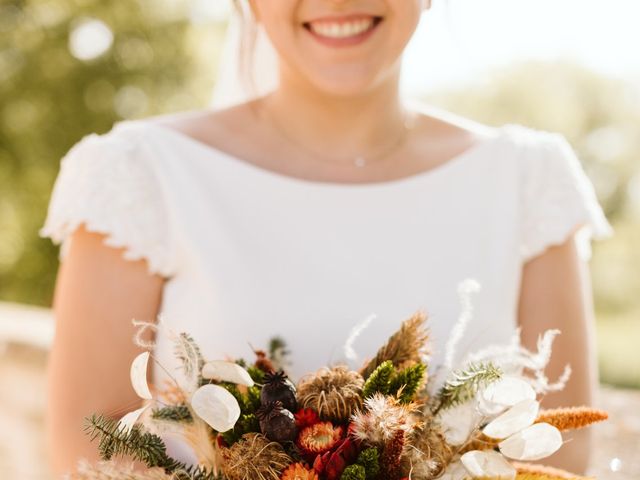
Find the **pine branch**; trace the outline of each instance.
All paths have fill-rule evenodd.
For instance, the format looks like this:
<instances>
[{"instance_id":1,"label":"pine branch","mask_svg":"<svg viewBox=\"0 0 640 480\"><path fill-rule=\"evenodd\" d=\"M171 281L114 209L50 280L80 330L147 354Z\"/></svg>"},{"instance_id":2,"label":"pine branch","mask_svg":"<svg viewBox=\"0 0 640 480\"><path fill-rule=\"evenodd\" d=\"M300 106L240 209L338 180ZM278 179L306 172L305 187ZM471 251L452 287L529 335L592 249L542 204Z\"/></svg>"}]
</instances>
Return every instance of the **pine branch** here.
<instances>
[{"instance_id":1,"label":"pine branch","mask_svg":"<svg viewBox=\"0 0 640 480\"><path fill-rule=\"evenodd\" d=\"M192 422L193 420L188 407L185 405L173 405L164 407L161 408L153 409L151 416L152 419L157 420L179 422Z\"/></svg>"},{"instance_id":2,"label":"pine branch","mask_svg":"<svg viewBox=\"0 0 640 480\"><path fill-rule=\"evenodd\" d=\"M129 456L133 459L143 462L147 467L162 467L165 472L174 474L177 480L216 480L216 476L199 467L188 467L183 463L168 456L166 452L166 447L162 439L157 435L144 431L137 423L126 433L120 426L118 420L94 414L90 417L85 419L85 432L90 436L92 441L99 437L99 452L102 460L110 460L115 456Z\"/></svg>"},{"instance_id":3,"label":"pine branch","mask_svg":"<svg viewBox=\"0 0 640 480\"><path fill-rule=\"evenodd\" d=\"M449 408L462 403L473 397L477 392L480 387L497 380L502 377L502 371L491 363L470 364L466 369L454 372L453 377L445 383L438 393L438 397L440 402L434 413L435 415L439 410Z\"/></svg>"}]
</instances>

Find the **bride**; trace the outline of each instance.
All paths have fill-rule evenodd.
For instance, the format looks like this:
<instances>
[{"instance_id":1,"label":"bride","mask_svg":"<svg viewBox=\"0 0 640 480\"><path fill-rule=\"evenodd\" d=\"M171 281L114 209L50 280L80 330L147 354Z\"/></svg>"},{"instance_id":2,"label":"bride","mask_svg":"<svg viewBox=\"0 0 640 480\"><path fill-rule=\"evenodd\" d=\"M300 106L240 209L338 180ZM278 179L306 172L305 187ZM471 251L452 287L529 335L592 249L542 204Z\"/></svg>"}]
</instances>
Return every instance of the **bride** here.
<instances>
[{"instance_id":1,"label":"bride","mask_svg":"<svg viewBox=\"0 0 640 480\"><path fill-rule=\"evenodd\" d=\"M430 369L443 364L442 347L458 314L457 284L465 278L475 278L481 287L473 296L474 316L461 352L508 340L520 328L523 345L533 347L540 332L553 327L561 330L547 374L555 378L568 363L574 370L565 390L544 399L543 406L592 404L597 379L593 341L593 311L587 266L591 239L609 236L612 232L574 150L561 134L513 124L490 126L424 105L410 105L399 91L401 56L430 0L235 0L242 51L235 56L246 75L229 83L220 99L226 106L116 123L108 133L85 135L63 158L41 234L62 245L54 302L56 333L49 365L47 436L50 465L56 474L73 470L79 458L97 459L97 448L82 431L82 418L97 411L118 418L140 402L129 383L129 365L141 348L132 342L133 320L160 321L170 330L189 332L203 348L207 359L252 358L254 348L266 348L275 335L284 340L290 353L290 375L295 378L330 362L362 363L402 321L420 308L428 312L433 348ZM277 73L277 84L267 92L234 97L251 76L252 35L262 31L274 47L273 64L260 52L258 72ZM580 432L548 463L577 472L586 470L589 433ZM151 382L160 388L176 366L170 339L147 331L145 339L166 371L154 364ZM352 329L367 326L350 353L342 347ZM168 439L172 455L185 461L192 457L182 444ZM269 85L269 77L253 78L259 87Z\"/></svg>"}]
</instances>

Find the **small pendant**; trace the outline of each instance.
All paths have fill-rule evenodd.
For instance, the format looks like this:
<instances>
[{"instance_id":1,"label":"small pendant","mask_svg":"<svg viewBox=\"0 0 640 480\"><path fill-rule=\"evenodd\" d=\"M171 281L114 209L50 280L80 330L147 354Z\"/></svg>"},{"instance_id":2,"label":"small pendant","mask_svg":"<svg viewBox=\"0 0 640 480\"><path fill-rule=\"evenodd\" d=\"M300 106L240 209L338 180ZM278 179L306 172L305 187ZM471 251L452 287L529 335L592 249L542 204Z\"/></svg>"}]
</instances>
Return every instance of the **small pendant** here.
<instances>
[{"instance_id":1,"label":"small pendant","mask_svg":"<svg viewBox=\"0 0 640 480\"><path fill-rule=\"evenodd\" d=\"M355 158L354 162L357 167L363 167L366 165L366 161L365 158L360 156Z\"/></svg>"}]
</instances>

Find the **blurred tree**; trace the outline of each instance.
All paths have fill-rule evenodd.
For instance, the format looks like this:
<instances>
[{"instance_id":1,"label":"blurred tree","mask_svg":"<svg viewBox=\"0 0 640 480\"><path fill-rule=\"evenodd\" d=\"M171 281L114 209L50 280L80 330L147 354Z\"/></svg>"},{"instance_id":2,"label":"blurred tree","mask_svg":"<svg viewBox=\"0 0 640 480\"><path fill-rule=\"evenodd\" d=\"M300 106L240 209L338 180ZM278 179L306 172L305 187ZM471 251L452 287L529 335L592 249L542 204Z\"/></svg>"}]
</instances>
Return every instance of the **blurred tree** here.
<instances>
[{"instance_id":1,"label":"blurred tree","mask_svg":"<svg viewBox=\"0 0 640 480\"><path fill-rule=\"evenodd\" d=\"M33 304L50 305L57 266L57 250L48 239L41 239L37 233L43 222L53 183L59 169L61 159L71 146L88 133L108 131L117 120L187 109L207 104L215 78L216 57L225 25L211 21L192 24L193 2L158 0L3 0L0 8L0 299Z\"/></svg>"}]
</instances>

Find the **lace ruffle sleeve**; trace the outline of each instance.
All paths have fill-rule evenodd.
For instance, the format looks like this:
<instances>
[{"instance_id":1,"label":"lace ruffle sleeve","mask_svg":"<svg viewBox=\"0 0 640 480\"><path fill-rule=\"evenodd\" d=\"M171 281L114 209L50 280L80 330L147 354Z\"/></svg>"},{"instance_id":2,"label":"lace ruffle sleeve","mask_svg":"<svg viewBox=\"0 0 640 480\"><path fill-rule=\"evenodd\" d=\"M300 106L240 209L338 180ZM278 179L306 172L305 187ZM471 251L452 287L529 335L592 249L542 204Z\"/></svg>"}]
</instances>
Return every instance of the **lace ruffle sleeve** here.
<instances>
[{"instance_id":1,"label":"lace ruffle sleeve","mask_svg":"<svg viewBox=\"0 0 640 480\"><path fill-rule=\"evenodd\" d=\"M173 252L173 245L163 191L149 158L144 155L136 139L113 130L105 134L92 133L84 137L71 148L60 162L60 169L52 190L45 222L38 232L40 237L49 237L56 245L61 244L58 260L63 261L69 249L71 235L80 224L84 223L87 230L106 234L104 244L114 247L124 247L123 258L130 260L146 259L149 273L170 277L175 273L176 265Z\"/></svg>"},{"instance_id":2,"label":"lace ruffle sleeve","mask_svg":"<svg viewBox=\"0 0 640 480\"><path fill-rule=\"evenodd\" d=\"M522 171L522 223L520 248L521 258L525 262L544 252L549 246L562 244L575 230L578 252L581 259L588 261L591 257L591 239L604 239L613 235L613 230L607 219L597 198L593 184L586 174L577 155L565 136L557 132L529 129L523 128L528 146L524 154L524 163Z\"/></svg>"}]
</instances>

